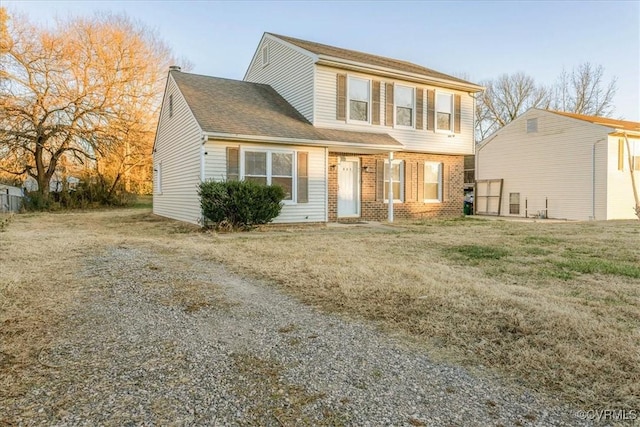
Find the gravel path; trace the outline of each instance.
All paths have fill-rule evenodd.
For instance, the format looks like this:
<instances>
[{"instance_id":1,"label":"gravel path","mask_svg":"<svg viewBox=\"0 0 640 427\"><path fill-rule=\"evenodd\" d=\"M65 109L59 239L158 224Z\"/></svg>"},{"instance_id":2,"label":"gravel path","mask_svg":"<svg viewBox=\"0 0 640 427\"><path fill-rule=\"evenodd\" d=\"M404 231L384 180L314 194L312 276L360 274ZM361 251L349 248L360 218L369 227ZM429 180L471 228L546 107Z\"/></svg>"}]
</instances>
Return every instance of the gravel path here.
<instances>
[{"instance_id":1,"label":"gravel path","mask_svg":"<svg viewBox=\"0 0 640 427\"><path fill-rule=\"evenodd\" d=\"M480 379L457 367L434 363L423 352L366 324L324 314L299 303L271 287L233 275L220 266L137 245L113 246L97 257L87 259L80 272L87 285L85 297L52 338L51 346L40 353L39 361L47 371L48 380L4 407L16 425L242 425L287 426L299 425L412 426L565 426L586 425L569 410L541 400L528 393L516 392L486 379ZM186 265L188 269L176 269L174 265Z\"/></svg>"}]
</instances>

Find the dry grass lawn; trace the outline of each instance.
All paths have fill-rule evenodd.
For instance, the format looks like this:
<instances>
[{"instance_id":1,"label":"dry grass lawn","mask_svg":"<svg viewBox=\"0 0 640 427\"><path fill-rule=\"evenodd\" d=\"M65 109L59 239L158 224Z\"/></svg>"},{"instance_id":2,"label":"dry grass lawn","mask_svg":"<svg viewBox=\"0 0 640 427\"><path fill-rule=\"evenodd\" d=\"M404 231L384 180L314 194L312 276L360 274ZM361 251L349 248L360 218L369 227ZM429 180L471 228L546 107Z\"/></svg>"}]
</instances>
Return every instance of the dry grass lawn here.
<instances>
[{"instance_id":1,"label":"dry grass lawn","mask_svg":"<svg viewBox=\"0 0 640 427\"><path fill-rule=\"evenodd\" d=\"M477 220L473 219L399 223L391 229L359 227L339 228L309 227L267 229L262 231L229 234L203 233L186 225L154 217L145 209L83 213L18 216L0 236L0 260L4 268L0 280L0 336L7 344L0 354L0 372L5 358L22 358L27 364L68 305L81 302L82 284L73 278L73 254L81 257L108 245L127 243L152 246L159 250L223 263L241 274L264 278L309 304L349 316L374 320L390 330L406 333L436 357L473 367L486 367L509 380L575 404L591 408L640 409L640 222L540 223Z\"/></svg>"}]
</instances>

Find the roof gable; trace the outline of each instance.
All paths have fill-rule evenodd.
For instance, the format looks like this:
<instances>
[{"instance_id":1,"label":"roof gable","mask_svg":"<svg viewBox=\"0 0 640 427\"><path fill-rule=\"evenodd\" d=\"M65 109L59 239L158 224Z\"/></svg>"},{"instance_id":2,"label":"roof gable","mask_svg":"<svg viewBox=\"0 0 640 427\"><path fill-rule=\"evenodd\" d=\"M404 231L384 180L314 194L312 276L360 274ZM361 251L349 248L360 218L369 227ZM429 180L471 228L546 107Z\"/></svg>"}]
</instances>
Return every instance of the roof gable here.
<instances>
[{"instance_id":1,"label":"roof gable","mask_svg":"<svg viewBox=\"0 0 640 427\"><path fill-rule=\"evenodd\" d=\"M434 78L440 80L445 80L454 83L479 87L473 83L409 62L352 50L327 45L286 36L270 33L265 33L282 40L307 51L315 55L322 55L333 58L360 63L366 65L385 68L399 72L416 74L429 78Z\"/></svg>"}]
</instances>

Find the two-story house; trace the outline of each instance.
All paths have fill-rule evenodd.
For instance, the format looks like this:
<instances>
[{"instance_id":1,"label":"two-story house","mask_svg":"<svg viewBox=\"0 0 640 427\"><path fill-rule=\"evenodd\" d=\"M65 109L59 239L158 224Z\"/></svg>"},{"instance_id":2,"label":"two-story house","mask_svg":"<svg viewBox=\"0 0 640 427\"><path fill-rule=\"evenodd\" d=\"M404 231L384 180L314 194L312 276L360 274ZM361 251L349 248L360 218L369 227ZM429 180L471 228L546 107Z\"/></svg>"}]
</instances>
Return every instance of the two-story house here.
<instances>
[{"instance_id":1,"label":"two-story house","mask_svg":"<svg viewBox=\"0 0 640 427\"><path fill-rule=\"evenodd\" d=\"M169 73L154 148L154 213L197 224L201 217L196 185L201 181L241 179L280 185L287 191L282 212L275 222L313 222L367 220L385 220L391 215L397 218L458 216L462 214L464 156L474 153L474 93L483 90L478 85L411 63L273 34L265 32L242 82L186 73L173 66Z\"/></svg>"}]
</instances>

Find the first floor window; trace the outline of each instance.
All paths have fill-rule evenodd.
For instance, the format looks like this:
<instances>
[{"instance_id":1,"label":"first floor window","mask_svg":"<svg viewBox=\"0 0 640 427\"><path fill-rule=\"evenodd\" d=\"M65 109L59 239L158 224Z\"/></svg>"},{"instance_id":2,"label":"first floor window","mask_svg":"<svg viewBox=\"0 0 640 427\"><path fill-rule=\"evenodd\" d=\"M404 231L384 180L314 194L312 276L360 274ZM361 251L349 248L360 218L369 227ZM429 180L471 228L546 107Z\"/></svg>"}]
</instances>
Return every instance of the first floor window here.
<instances>
[{"instance_id":1,"label":"first floor window","mask_svg":"<svg viewBox=\"0 0 640 427\"><path fill-rule=\"evenodd\" d=\"M509 196L509 213L519 215L520 213L520 193L510 193Z\"/></svg>"},{"instance_id":2,"label":"first floor window","mask_svg":"<svg viewBox=\"0 0 640 427\"><path fill-rule=\"evenodd\" d=\"M396 85L394 91L396 114L396 125L400 126L413 127L414 97L414 88L404 86Z\"/></svg>"},{"instance_id":3,"label":"first floor window","mask_svg":"<svg viewBox=\"0 0 640 427\"><path fill-rule=\"evenodd\" d=\"M349 113L349 120L367 122L369 121L370 86L370 81L368 80L354 77L349 77L348 83Z\"/></svg>"},{"instance_id":4,"label":"first floor window","mask_svg":"<svg viewBox=\"0 0 640 427\"><path fill-rule=\"evenodd\" d=\"M425 162L424 169L424 186L423 184L424 191L423 198L425 202L442 202L442 172L443 170L442 163L434 162Z\"/></svg>"},{"instance_id":5,"label":"first floor window","mask_svg":"<svg viewBox=\"0 0 640 427\"><path fill-rule=\"evenodd\" d=\"M293 201L293 178L294 156L293 152L259 151L244 151L244 179L266 185L280 185L285 191L285 200Z\"/></svg>"},{"instance_id":6,"label":"first floor window","mask_svg":"<svg viewBox=\"0 0 640 427\"><path fill-rule=\"evenodd\" d=\"M389 202L389 173L391 173L391 183L393 191L393 200L396 202L401 202L403 198L403 160L393 160L390 171L389 164L389 160L385 160L384 167L384 194L385 202Z\"/></svg>"},{"instance_id":7,"label":"first floor window","mask_svg":"<svg viewBox=\"0 0 640 427\"><path fill-rule=\"evenodd\" d=\"M439 130L449 131L453 131L453 95L446 93L439 93L439 91L436 95L436 129Z\"/></svg>"}]
</instances>

